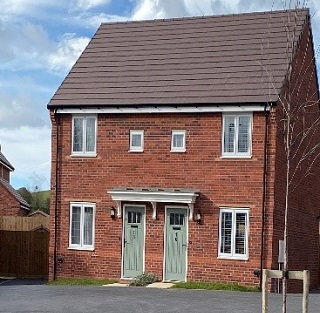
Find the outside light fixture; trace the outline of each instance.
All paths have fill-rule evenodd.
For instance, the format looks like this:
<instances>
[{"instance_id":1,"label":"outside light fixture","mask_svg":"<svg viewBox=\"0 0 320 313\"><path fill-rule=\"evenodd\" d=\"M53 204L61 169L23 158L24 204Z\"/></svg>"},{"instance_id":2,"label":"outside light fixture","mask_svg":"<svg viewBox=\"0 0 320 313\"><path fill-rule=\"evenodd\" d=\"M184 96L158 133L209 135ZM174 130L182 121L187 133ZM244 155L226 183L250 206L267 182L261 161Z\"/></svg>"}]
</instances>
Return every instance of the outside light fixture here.
<instances>
[{"instance_id":1,"label":"outside light fixture","mask_svg":"<svg viewBox=\"0 0 320 313\"><path fill-rule=\"evenodd\" d=\"M197 224L201 224L202 217L201 214L200 210L198 210L195 216L195 221L196 219Z\"/></svg>"},{"instance_id":2,"label":"outside light fixture","mask_svg":"<svg viewBox=\"0 0 320 313\"><path fill-rule=\"evenodd\" d=\"M110 211L110 215L113 220L115 217L115 208L113 207L111 207Z\"/></svg>"}]
</instances>

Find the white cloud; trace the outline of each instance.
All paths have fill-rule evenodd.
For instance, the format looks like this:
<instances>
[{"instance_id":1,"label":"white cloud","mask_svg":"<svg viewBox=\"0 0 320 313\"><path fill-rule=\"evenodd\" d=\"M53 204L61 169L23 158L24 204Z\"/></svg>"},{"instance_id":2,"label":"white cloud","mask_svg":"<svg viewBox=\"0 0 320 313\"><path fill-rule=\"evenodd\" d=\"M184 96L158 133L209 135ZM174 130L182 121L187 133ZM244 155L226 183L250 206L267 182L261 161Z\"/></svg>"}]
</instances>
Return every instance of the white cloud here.
<instances>
[{"instance_id":1,"label":"white cloud","mask_svg":"<svg viewBox=\"0 0 320 313\"><path fill-rule=\"evenodd\" d=\"M24 69L32 69L41 68L48 53L50 51L54 48L54 43L49 41L46 31L40 26L28 22L20 23L1 23L1 17L0 20L0 36L1 40L0 61L0 68L12 71L16 71Z\"/></svg>"},{"instance_id":2,"label":"white cloud","mask_svg":"<svg viewBox=\"0 0 320 313\"><path fill-rule=\"evenodd\" d=\"M33 188L35 174L42 178L42 189L46 189L49 187L50 175L50 150L51 152L50 139L51 131L49 127L43 127L39 128L31 127L23 127L25 126L10 130L3 128L0 129L0 134L1 150L6 157L15 168L15 170L11 175L11 182L14 188L18 188L22 187L21 183L27 184L27 188Z\"/></svg>"},{"instance_id":3,"label":"white cloud","mask_svg":"<svg viewBox=\"0 0 320 313\"><path fill-rule=\"evenodd\" d=\"M149 19L170 18L177 17L186 16L190 15L186 9L185 0L166 1L168 0L140 0L137 5L133 12L132 16L132 20L144 20Z\"/></svg>"},{"instance_id":4,"label":"white cloud","mask_svg":"<svg viewBox=\"0 0 320 313\"><path fill-rule=\"evenodd\" d=\"M15 17L20 16L27 16L39 18L44 18L48 16L48 12L52 12L54 10L58 9L62 9L66 4L66 0L47 0L43 1L33 0L1 0L1 5L0 16L10 21L13 14Z\"/></svg>"},{"instance_id":5,"label":"white cloud","mask_svg":"<svg viewBox=\"0 0 320 313\"><path fill-rule=\"evenodd\" d=\"M74 17L74 21L78 24L85 25L94 29L98 29L101 23L112 22L122 22L130 20L130 16L124 16L107 14L103 13L95 13L95 14L88 12L84 12Z\"/></svg>"},{"instance_id":6,"label":"white cloud","mask_svg":"<svg viewBox=\"0 0 320 313\"><path fill-rule=\"evenodd\" d=\"M1 103L0 104L0 122L1 128L7 128L7 130L15 128L21 126L33 125L34 126L40 126L46 124L48 124L45 120L41 115L41 111L35 100L29 95L22 93L13 97L10 95L1 91L0 94Z\"/></svg>"},{"instance_id":7,"label":"white cloud","mask_svg":"<svg viewBox=\"0 0 320 313\"><path fill-rule=\"evenodd\" d=\"M75 34L64 34L61 40L58 44L55 50L48 55L47 59L48 65L50 70L56 72L67 72L72 66L78 58L84 49L87 45L90 39L86 37L76 37Z\"/></svg>"},{"instance_id":8,"label":"white cloud","mask_svg":"<svg viewBox=\"0 0 320 313\"><path fill-rule=\"evenodd\" d=\"M78 10L85 10L85 11L95 7L101 6L109 3L112 0L76 0L72 2L72 7L76 6Z\"/></svg>"}]
</instances>

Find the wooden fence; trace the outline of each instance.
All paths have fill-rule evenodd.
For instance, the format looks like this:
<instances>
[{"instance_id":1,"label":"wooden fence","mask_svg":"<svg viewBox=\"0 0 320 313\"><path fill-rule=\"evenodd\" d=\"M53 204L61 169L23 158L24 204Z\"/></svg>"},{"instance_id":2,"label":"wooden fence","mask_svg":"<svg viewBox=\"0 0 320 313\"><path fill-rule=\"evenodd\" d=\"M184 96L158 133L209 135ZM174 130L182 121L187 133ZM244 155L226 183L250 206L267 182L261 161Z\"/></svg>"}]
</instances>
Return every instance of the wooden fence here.
<instances>
[{"instance_id":1,"label":"wooden fence","mask_svg":"<svg viewBox=\"0 0 320 313\"><path fill-rule=\"evenodd\" d=\"M34 230L38 228L43 228L48 229L49 227L49 216L40 215L36 215L36 216L25 217L7 216L1 216L0 219L0 230L17 231L29 231Z\"/></svg>"},{"instance_id":2,"label":"wooden fence","mask_svg":"<svg viewBox=\"0 0 320 313\"><path fill-rule=\"evenodd\" d=\"M3 276L26 277L40 277L47 278L48 274L48 256L49 233L46 231L6 231L0 230L0 275Z\"/></svg>"},{"instance_id":3,"label":"wooden fence","mask_svg":"<svg viewBox=\"0 0 320 313\"><path fill-rule=\"evenodd\" d=\"M0 217L0 276L46 278L48 277L49 239L49 216L45 216L41 214L28 217L20 217L10 216Z\"/></svg>"}]
</instances>

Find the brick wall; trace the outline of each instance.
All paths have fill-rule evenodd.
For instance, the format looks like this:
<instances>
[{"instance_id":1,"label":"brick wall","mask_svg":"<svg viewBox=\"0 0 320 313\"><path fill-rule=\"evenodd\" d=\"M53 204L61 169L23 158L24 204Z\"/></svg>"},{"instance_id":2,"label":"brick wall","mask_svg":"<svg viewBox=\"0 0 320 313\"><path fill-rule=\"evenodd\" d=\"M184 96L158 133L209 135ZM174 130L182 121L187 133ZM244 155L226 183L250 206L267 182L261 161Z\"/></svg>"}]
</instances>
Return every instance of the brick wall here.
<instances>
[{"instance_id":1,"label":"brick wall","mask_svg":"<svg viewBox=\"0 0 320 313\"><path fill-rule=\"evenodd\" d=\"M0 177L1 177L7 181L9 182L10 180L10 171L2 164L0 164Z\"/></svg>"},{"instance_id":2,"label":"brick wall","mask_svg":"<svg viewBox=\"0 0 320 313\"><path fill-rule=\"evenodd\" d=\"M26 216L28 213L28 211L21 208L19 201L1 184L0 185L0 215L3 216Z\"/></svg>"},{"instance_id":3,"label":"brick wall","mask_svg":"<svg viewBox=\"0 0 320 313\"><path fill-rule=\"evenodd\" d=\"M98 141L97 148L98 156L94 158L79 158L71 157L71 115L59 115L59 139L61 150L59 166L59 185L57 215L57 254L64 256L64 262L58 265L57 276L85 276L121 278L121 253L122 219L111 220L109 207L116 205L106 192L112 188L121 186L136 187L160 187L164 188L179 187L199 189L201 194L195 206L195 210L201 209L204 222L200 225L189 221L188 280L214 280L258 284L258 279L253 276L253 270L260 267L261 219L265 117L265 115L257 112L254 116L253 147L253 157L249 159L221 159L221 136L222 114L201 114L105 115L98 115ZM241 207L250 208L250 228L249 261L222 260L217 258L218 248L218 238L219 206ZM69 210L69 201L88 201L96 203L96 236L94 252L68 250ZM164 204L157 203L157 220L152 220L152 210L148 202L147 206L146 227L146 235L148 240L146 244L146 271L155 272L161 279L163 268ZM183 153L170 153L171 131L175 129L182 129L187 131L186 143L187 151ZM144 153L129 153L129 129L144 129ZM55 142L56 136L53 128L53 161L56 155ZM52 218L54 209L54 197L51 198ZM51 237L51 257L53 250L54 238ZM53 177L55 177L55 163L53 162ZM52 189L55 194L55 183L53 179ZM55 225L51 222L51 235Z\"/></svg>"}]
</instances>

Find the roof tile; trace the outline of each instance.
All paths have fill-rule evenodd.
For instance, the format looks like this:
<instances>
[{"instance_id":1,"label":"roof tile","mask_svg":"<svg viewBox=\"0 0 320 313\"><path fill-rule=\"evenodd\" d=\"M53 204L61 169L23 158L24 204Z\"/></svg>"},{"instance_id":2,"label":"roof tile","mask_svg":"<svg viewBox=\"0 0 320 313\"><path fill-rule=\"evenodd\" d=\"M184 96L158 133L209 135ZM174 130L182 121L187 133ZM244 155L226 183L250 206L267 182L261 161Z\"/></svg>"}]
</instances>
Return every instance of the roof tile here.
<instances>
[{"instance_id":1,"label":"roof tile","mask_svg":"<svg viewBox=\"0 0 320 313\"><path fill-rule=\"evenodd\" d=\"M282 11L190 18L102 24L89 44L49 103L48 107L107 106L189 104L239 103L276 101L284 83L289 62L287 25L294 26L298 36L309 17L309 10Z\"/></svg>"}]
</instances>

